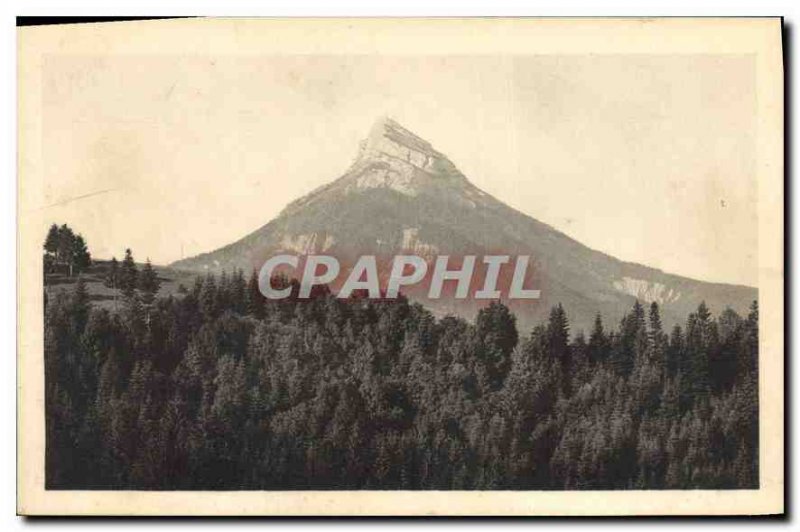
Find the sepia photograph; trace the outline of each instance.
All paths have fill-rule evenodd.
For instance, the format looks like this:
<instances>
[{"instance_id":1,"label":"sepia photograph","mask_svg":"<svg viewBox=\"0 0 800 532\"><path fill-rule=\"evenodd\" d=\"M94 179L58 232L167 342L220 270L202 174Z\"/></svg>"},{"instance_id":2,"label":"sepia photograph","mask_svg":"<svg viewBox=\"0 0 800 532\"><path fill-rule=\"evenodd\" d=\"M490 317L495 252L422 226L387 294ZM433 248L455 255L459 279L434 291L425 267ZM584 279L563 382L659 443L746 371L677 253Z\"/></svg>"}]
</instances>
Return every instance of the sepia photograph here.
<instances>
[{"instance_id":1,"label":"sepia photograph","mask_svg":"<svg viewBox=\"0 0 800 532\"><path fill-rule=\"evenodd\" d=\"M18 278L18 513L28 515L777 515L783 512L783 88L781 19L215 19L211 18L19 27Z\"/></svg>"}]
</instances>

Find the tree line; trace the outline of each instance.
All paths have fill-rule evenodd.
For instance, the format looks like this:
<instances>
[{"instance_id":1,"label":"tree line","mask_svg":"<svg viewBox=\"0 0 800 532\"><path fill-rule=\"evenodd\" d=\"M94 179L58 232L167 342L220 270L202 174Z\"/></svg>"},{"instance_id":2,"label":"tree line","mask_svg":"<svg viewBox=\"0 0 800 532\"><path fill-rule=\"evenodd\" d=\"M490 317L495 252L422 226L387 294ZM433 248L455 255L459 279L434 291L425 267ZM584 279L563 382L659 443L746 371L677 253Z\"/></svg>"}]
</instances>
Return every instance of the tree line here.
<instances>
[{"instance_id":1,"label":"tree line","mask_svg":"<svg viewBox=\"0 0 800 532\"><path fill-rule=\"evenodd\" d=\"M589 335L571 334L566 309L556 305L547 321L521 334L509 309L496 301L480 311L474 323L452 316L437 319L422 306L404 299L381 301L357 296L342 301L320 286L309 300L268 301L261 297L255 272L247 279L242 271L201 277L180 295L155 298L148 303L129 279L124 260L119 270L123 301L117 312L92 306L81 279L73 290L48 299L45 312L46 419L46 486L51 489L273 490L310 489L721 489L758 487L758 304L744 317L727 308L715 317L703 303L679 327L663 331L658 305L636 303L615 327L606 326L599 314Z\"/></svg>"},{"instance_id":2,"label":"tree line","mask_svg":"<svg viewBox=\"0 0 800 532\"><path fill-rule=\"evenodd\" d=\"M44 273L66 273L70 276L85 271L91 264L91 255L84 239L81 234L77 234L66 224L59 226L54 223L50 227L43 246L44 252Z\"/></svg>"},{"instance_id":3,"label":"tree line","mask_svg":"<svg viewBox=\"0 0 800 532\"><path fill-rule=\"evenodd\" d=\"M152 304L160 287L161 282L148 257L140 272L130 248L126 248L122 264L117 260L115 256L111 259L108 272L104 279L104 285L109 288L119 290L125 298L132 299L138 293L141 301L146 304Z\"/></svg>"}]
</instances>

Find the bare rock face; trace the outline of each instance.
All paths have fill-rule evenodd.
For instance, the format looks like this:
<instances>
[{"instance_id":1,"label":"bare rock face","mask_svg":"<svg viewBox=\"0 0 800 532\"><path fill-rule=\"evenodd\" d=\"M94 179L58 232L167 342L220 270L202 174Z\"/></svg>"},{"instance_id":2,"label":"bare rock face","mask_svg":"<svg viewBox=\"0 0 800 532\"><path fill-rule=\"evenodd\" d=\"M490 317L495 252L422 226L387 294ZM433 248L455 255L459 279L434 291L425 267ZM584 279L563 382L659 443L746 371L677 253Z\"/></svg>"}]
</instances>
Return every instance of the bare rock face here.
<instances>
[{"instance_id":1,"label":"bare rock face","mask_svg":"<svg viewBox=\"0 0 800 532\"><path fill-rule=\"evenodd\" d=\"M430 143L405 128L390 118L385 117L376 121L366 139L362 141L356 161L347 172L347 191L356 191L364 189L385 187L410 196L415 196L423 190L435 184L439 186L448 185L467 184L466 179L448 158L433 148Z\"/></svg>"},{"instance_id":2,"label":"bare rock face","mask_svg":"<svg viewBox=\"0 0 800 532\"><path fill-rule=\"evenodd\" d=\"M598 311L608 323L617 321L637 300L662 304L662 319L666 327L684 318L703 300L716 313L728 306L743 314L758 294L754 288L695 281L636 264L623 262L587 247L549 226L512 208L474 186L447 157L422 138L387 117L377 120L359 147L354 162L339 178L290 203L276 218L249 235L223 248L174 263L174 267L199 271L259 268L267 258L277 253L324 254L351 260L364 253L387 257L409 252L430 259L438 255L492 254L529 255L538 277L541 300L511 307L523 329L546 318L552 305L563 303L574 330L589 330ZM450 312L470 318L475 314L475 306L421 301L439 314Z\"/></svg>"},{"instance_id":3,"label":"bare rock face","mask_svg":"<svg viewBox=\"0 0 800 532\"><path fill-rule=\"evenodd\" d=\"M390 118L384 117L375 122L368 136L361 144L358 159L362 161L378 161L383 160L390 164L396 164L403 167L411 166L424 171L432 170L434 159L447 159L437 151L428 142L409 131Z\"/></svg>"}]
</instances>

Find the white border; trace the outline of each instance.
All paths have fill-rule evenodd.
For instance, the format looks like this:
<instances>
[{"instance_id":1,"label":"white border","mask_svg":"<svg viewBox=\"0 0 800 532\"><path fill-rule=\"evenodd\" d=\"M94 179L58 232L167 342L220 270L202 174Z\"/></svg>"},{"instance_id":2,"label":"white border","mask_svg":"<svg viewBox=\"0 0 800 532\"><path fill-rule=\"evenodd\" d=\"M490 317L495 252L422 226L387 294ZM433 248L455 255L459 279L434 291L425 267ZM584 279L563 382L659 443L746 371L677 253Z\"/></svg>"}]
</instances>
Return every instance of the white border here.
<instances>
[{"instance_id":1,"label":"white border","mask_svg":"<svg viewBox=\"0 0 800 532\"><path fill-rule=\"evenodd\" d=\"M172 2L145 0L134 2L75 1L67 3L54 0L33 0L24 2L13 0L2 4L0 8L6 16L1 30L3 47L0 62L3 74L2 97L7 112L4 116L14 116L16 108L16 36L13 19L14 15L115 15L144 16L167 15L250 15L273 16L417 15L428 16L446 15L587 16L620 15L684 16L785 15L789 24L796 24L800 17L800 3L789 0L702 2L694 0L657 0L648 2L607 0L602 3L590 0L541 1L532 6L509 0L482 2L467 0L437 4L423 0L408 0L377 5L373 2L350 0L329 1L279 0L257 8L253 2L247 0ZM15 287L16 267L15 179L16 171L16 122L8 119L2 131L3 176L0 195L0 235L5 253L0 263L4 298L0 310L0 337L3 343L1 372L6 376L4 399L0 403L5 427L10 427L16 418L15 375L14 357L16 329ZM3 523L13 529L22 528L24 521L13 518L13 503L16 493L14 438L8 436L0 440L4 458L2 492L4 504ZM800 238L792 219L792 248L796 249ZM789 326L796 331L800 328L800 315L795 313ZM800 407L793 393L792 409L796 417ZM795 135L788 149L796 153L798 140ZM164 523L145 522L143 526L162 528ZM796 381L800 371L796 362L791 377ZM796 84L792 84L792 98L796 103L798 90ZM796 205L799 193L795 185L791 199ZM591 526L616 526L620 523L600 522ZM728 527L727 523L706 524L712 527ZM797 509L795 489L790 505ZM656 526L673 526L677 523L650 523ZM794 302L798 292L796 284L791 295ZM431 526L424 523L414 523L415 528ZM58 524L43 524L44 529ZM796 459L792 473L798 469ZM538 522L536 526L553 526ZM288 525L274 524L280 528ZM636 526L643 523L629 523Z\"/></svg>"}]
</instances>

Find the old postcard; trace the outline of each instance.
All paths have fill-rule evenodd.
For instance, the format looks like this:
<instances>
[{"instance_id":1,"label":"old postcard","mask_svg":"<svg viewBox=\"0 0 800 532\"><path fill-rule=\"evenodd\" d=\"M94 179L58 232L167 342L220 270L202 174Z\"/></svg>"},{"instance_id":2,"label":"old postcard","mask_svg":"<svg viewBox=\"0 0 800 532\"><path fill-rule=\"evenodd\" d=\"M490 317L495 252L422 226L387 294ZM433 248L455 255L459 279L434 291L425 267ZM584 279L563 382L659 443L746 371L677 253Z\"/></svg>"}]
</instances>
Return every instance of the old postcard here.
<instances>
[{"instance_id":1,"label":"old postcard","mask_svg":"<svg viewBox=\"0 0 800 532\"><path fill-rule=\"evenodd\" d=\"M780 19L491 19L198 19L81 24L19 28L19 237L18 512L27 515L708 515L783 513L783 400L783 81Z\"/></svg>"}]
</instances>

